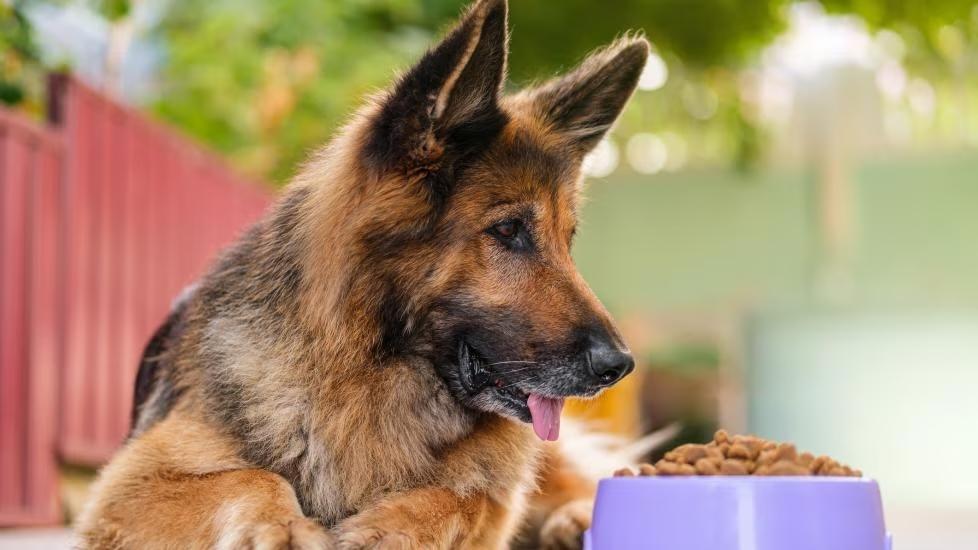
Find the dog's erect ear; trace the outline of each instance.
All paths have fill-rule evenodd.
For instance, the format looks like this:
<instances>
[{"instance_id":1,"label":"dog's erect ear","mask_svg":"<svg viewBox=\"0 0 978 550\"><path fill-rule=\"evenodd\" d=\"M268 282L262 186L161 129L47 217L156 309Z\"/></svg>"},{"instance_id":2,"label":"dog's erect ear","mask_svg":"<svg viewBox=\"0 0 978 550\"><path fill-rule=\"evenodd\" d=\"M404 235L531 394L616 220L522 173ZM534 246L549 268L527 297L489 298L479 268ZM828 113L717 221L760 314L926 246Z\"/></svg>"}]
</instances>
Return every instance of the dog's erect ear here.
<instances>
[{"instance_id":1,"label":"dog's erect ear","mask_svg":"<svg viewBox=\"0 0 978 550\"><path fill-rule=\"evenodd\" d=\"M558 134L563 136L573 148L582 154L591 150L613 125L635 88L649 54L649 44L643 37L622 39L592 54L576 68L567 74L553 79L527 92L530 101L536 113Z\"/></svg>"},{"instance_id":2,"label":"dog's erect ear","mask_svg":"<svg viewBox=\"0 0 978 550\"><path fill-rule=\"evenodd\" d=\"M505 125L506 118L497 105L505 75L508 44L506 0L480 0L471 6L453 30L397 83L390 95L385 98L375 119L366 145L368 155L385 169L400 166L408 170L436 171L449 158L485 143Z\"/></svg>"}]
</instances>

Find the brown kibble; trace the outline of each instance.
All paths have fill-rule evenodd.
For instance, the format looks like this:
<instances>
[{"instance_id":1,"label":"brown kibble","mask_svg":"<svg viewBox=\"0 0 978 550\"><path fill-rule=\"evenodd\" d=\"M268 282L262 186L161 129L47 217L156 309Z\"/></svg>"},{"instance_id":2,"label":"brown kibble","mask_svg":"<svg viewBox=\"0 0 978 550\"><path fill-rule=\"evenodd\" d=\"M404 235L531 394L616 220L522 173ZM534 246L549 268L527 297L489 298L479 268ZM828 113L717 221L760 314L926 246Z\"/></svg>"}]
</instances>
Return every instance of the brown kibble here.
<instances>
[{"instance_id":1,"label":"brown kibble","mask_svg":"<svg viewBox=\"0 0 978 550\"><path fill-rule=\"evenodd\" d=\"M679 464L669 461L661 460L655 464L657 475L664 476L670 476L679 475Z\"/></svg>"},{"instance_id":2,"label":"brown kibble","mask_svg":"<svg viewBox=\"0 0 978 550\"><path fill-rule=\"evenodd\" d=\"M694 465L696 472L700 475L717 475L719 472L719 466L707 458L701 458Z\"/></svg>"},{"instance_id":3,"label":"brown kibble","mask_svg":"<svg viewBox=\"0 0 978 550\"><path fill-rule=\"evenodd\" d=\"M845 476L862 477L862 472L823 455L817 457L807 452L799 453L795 445L788 443L779 443L762 439L755 436L736 435L732 436L723 430L718 430L712 441L704 445L696 444L684 444L666 453L663 459L654 464L643 464L638 467L638 474L644 476L745 475L766 476ZM637 475L629 468L623 468L615 472L616 477L625 477Z\"/></svg>"},{"instance_id":4,"label":"brown kibble","mask_svg":"<svg viewBox=\"0 0 978 550\"><path fill-rule=\"evenodd\" d=\"M689 464L695 464L699 460L707 456L708 452L706 447L702 445L696 445L691 447L686 451L685 456L685 462Z\"/></svg>"},{"instance_id":5,"label":"brown kibble","mask_svg":"<svg viewBox=\"0 0 978 550\"><path fill-rule=\"evenodd\" d=\"M658 475L663 476L679 476L696 475L696 470L692 465L667 461L663 461L658 462L655 466Z\"/></svg>"},{"instance_id":6,"label":"brown kibble","mask_svg":"<svg viewBox=\"0 0 978 550\"><path fill-rule=\"evenodd\" d=\"M721 463L720 472L723 475L748 475L748 471L744 462L732 459L726 459Z\"/></svg>"},{"instance_id":7,"label":"brown kibble","mask_svg":"<svg viewBox=\"0 0 978 550\"><path fill-rule=\"evenodd\" d=\"M698 460L707 455L707 450L704 445L692 444L684 444L669 452L664 457L665 459L673 462L689 464L693 464Z\"/></svg>"},{"instance_id":8,"label":"brown kibble","mask_svg":"<svg viewBox=\"0 0 978 550\"><path fill-rule=\"evenodd\" d=\"M656 468L652 465L647 463L639 464L639 475L646 476L655 476L657 473Z\"/></svg>"},{"instance_id":9,"label":"brown kibble","mask_svg":"<svg viewBox=\"0 0 978 550\"><path fill-rule=\"evenodd\" d=\"M734 435L731 439L731 444L744 445L755 437L751 435Z\"/></svg>"},{"instance_id":10,"label":"brown kibble","mask_svg":"<svg viewBox=\"0 0 978 550\"><path fill-rule=\"evenodd\" d=\"M776 457L778 461L790 461L794 462L797 458L797 452L796 448L793 444L785 443L781 443L776 450Z\"/></svg>"},{"instance_id":11,"label":"brown kibble","mask_svg":"<svg viewBox=\"0 0 978 550\"><path fill-rule=\"evenodd\" d=\"M756 460L760 453L763 447L764 441L758 438L754 438L746 442L745 446L750 453L750 460Z\"/></svg>"},{"instance_id":12,"label":"brown kibble","mask_svg":"<svg viewBox=\"0 0 978 550\"><path fill-rule=\"evenodd\" d=\"M727 458L734 459L748 460L751 458L751 454L748 448L744 444L738 443L733 443L730 447L727 453Z\"/></svg>"},{"instance_id":13,"label":"brown kibble","mask_svg":"<svg viewBox=\"0 0 978 550\"><path fill-rule=\"evenodd\" d=\"M830 472L838 467L839 465L836 460L831 459L827 459L821 466L818 471L819 475L830 475Z\"/></svg>"},{"instance_id":14,"label":"brown kibble","mask_svg":"<svg viewBox=\"0 0 978 550\"><path fill-rule=\"evenodd\" d=\"M809 470L805 467L792 461L781 460L768 467L768 473L765 475L776 476L800 476L809 475Z\"/></svg>"},{"instance_id":15,"label":"brown kibble","mask_svg":"<svg viewBox=\"0 0 978 550\"><path fill-rule=\"evenodd\" d=\"M763 465L770 465L777 461L777 454L776 449L769 449L761 452L757 459L757 463Z\"/></svg>"}]
</instances>

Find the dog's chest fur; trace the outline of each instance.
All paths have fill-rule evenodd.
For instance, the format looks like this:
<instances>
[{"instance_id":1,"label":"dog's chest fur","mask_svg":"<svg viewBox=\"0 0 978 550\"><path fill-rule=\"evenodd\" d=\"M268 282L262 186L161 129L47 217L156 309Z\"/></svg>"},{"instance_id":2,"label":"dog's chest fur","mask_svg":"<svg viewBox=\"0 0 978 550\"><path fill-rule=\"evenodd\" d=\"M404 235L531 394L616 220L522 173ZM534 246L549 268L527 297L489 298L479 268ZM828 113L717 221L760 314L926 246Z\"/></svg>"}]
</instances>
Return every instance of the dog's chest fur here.
<instances>
[{"instance_id":1,"label":"dog's chest fur","mask_svg":"<svg viewBox=\"0 0 978 550\"><path fill-rule=\"evenodd\" d=\"M436 482L446 453L477 431L477 415L461 407L431 366L422 362L401 361L383 365L358 365L355 377L340 357L328 359L333 364L322 364L323 358L301 350L315 349L307 342L271 341L259 336L245 325L225 318L210 321L205 337L212 357L204 364L221 365L205 374L212 413L241 443L241 455L257 466L279 473L292 483L305 513L331 525L365 508L384 494ZM512 468L518 472L529 469L529 460L513 460Z\"/></svg>"}]
</instances>

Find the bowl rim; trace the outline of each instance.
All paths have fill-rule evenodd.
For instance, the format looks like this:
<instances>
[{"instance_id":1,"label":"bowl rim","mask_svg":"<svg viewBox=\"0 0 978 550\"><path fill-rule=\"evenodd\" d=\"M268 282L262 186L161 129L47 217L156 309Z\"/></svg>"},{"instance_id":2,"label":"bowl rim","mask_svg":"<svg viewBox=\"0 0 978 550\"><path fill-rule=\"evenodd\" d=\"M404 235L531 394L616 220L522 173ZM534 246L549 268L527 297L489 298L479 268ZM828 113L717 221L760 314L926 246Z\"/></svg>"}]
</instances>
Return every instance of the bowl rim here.
<instances>
[{"instance_id":1,"label":"bowl rim","mask_svg":"<svg viewBox=\"0 0 978 550\"><path fill-rule=\"evenodd\" d=\"M656 483L715 484L813 484L862 484L873 485L877 483L874 479L867 477L821 476L751 476L631 476L609 477L601 479L599 483L618 484L622 483L629 484L638 482L645 483Z\"/></svg>"}]
</instances>

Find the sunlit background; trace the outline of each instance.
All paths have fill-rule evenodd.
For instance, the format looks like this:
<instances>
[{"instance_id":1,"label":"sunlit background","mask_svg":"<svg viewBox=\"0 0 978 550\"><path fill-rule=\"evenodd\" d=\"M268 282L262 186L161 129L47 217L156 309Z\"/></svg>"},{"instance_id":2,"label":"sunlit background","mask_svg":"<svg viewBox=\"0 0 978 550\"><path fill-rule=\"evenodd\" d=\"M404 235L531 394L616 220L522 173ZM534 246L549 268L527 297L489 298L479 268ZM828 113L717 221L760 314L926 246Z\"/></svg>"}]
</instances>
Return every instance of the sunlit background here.
<instances>
[{"instance_id":1,"label":"sunlit background","mask_svg":"<svg viewBox=\"0 0 978 550\"><path fill-rule=\"evenodd\" d=\"M597 403L575 407L575 413L630 437L679 422L682 440L704 440L719 426L792 442L857 466L880 482L898 549L972 549L978 547L978 246L978 3L971 0L617 0L511 0L511 86L515 88L559 72L627 29L642 30L654 45L638 90L616 129L587 158L588 196L575 256L582 273L616 317L641 367L634 376ZM89 85L144 111L223 155L240 173L281 187L310 149L324 142L364 96L382 87L425 50L459 11L460 0L186 0L4 1L0 3L0 99L10 108L40 120L44 115L46 74L67 69Z\"/></svg>"}]
</instances>

